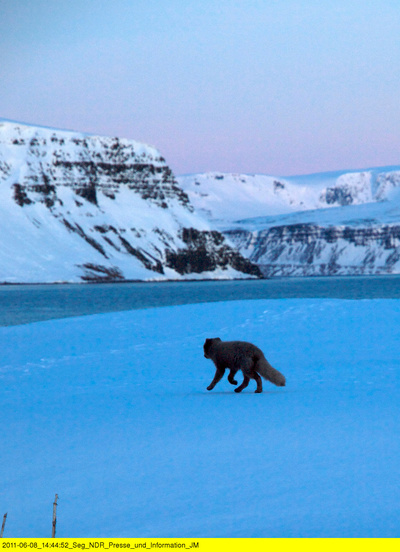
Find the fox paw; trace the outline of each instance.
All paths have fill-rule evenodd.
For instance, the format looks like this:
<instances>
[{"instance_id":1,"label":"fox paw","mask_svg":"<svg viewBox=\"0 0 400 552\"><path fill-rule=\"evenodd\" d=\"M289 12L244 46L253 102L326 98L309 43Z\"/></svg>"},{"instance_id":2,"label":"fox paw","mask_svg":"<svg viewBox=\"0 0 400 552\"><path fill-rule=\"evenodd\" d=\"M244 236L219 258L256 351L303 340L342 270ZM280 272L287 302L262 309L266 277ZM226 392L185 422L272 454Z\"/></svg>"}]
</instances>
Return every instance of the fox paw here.
<instances>
[{"instance_id":1,"label":"fox paw","mask_svg":"<svg viewBox=\"0 0 400 552\"><path fill-rule=\"evenodd\" d=\"M239 388L236 388L234 391L234 392L239 393L243 390Z\"/></svg>"},{"instance_id":2,"label":"fox paw","mask_svg":"<svg viewBox=\"0 0 400 552\"><path fill-rule=\"evenodd\" d=\"M236 385L239 383L235 380L229 380L229 381L232 385Z\"/></svg>"},{"instance_id":3,"label":"fox paw","mask_svg":"<svg viewBox=\"0 0 400 552\"><path fill-rule=\"evenodd\" d=\"M255 393L262 393L262 390L256 390Z\"/></svg>"},{"instance_id":4,"label":"fox paw","mask_svg":"<svg viewBox=\"0 0 400 552\"><path fill-rule=\"evenodd\" d=\"M213 386L209 385L207 388L207 390L212 390L213 388Z\"/></svg>"}]
</instances>

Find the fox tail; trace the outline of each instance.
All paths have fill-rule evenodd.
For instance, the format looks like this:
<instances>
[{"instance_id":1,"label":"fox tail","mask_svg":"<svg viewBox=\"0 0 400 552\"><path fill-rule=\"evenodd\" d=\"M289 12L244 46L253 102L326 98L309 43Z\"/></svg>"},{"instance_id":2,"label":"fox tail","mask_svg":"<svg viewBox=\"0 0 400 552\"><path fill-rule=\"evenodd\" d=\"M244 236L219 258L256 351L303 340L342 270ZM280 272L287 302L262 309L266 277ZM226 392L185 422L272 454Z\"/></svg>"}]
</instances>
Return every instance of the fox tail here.
<instances>
[{"instance_id":1,"label":"fox tail","mask_svg":"<svg viewBox=\"0 0 400 552\"><path fill-rule=\"evenodd\" d=\"M268 361L264 358L259 358L255 366L256 371L264 378L274 384L278 386L285 386L286 382L285 376L277 370L270 365Z\"/></svg>"}]
</instances>

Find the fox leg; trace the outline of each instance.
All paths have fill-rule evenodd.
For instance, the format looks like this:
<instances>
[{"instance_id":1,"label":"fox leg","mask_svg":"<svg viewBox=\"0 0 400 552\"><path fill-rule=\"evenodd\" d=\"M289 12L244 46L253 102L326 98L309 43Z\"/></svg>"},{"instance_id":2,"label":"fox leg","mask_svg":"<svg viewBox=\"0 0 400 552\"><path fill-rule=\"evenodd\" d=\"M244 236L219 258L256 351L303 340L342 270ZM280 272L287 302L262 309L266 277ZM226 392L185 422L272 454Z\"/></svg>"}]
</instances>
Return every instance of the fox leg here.
<instances>
[{"instance_id":1,"label":"fox leg","mask_svg":"<svg viewBox=\"0 0 400 552\"><path fill-rule=\"evenodd\" d=\"M236 375L236 370L232 369L231 369L229 374L228 376L228 380L231 384L236 385L237 385L238 382L234 379L235 373Z\"/></svg>"},{"instance_id":2,"label":"fox leg","mask_svg":"<svg viewBox=\"0 0 400 552\"><path fill-rule=\"evenodd\" d=\"M225 372L225 368L221 368L217 367L215 375L212 381L208 387L207 386L207 390L212 390L215 386L222 378Z\"/></svg>"},{"instance_id":3,"label":"fox leg","mask_svg":"<svg viewBox=\"0 0 400 552\"><path fill-rule=\"evenodd\" d=\"M248 386L250 379L245 373L244 375L244 379L241 385L234 390L236 393L240 393L242 390Z\"/></svg>"},{"instance_id":4,"label":"fox leg","mask_svg":"<svg viewBox=\"0 0 400 552\"><path fill-rule=\"evenodd\" d=\"M253 371L251 374L251 378L255 380L257 384L257 388L255 392L256 393L262 393L262 382L261 378L257 372Z\"/></svg>"}]
</instances>

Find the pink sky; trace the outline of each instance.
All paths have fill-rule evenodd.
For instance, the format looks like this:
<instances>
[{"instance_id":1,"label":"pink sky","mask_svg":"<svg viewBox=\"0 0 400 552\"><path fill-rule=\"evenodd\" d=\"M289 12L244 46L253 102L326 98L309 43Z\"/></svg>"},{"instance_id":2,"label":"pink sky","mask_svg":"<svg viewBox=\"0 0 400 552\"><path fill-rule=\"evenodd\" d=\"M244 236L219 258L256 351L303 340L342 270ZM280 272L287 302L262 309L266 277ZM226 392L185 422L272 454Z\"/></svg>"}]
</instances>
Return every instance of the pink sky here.
<instances>
[{"instance_id":1,"label":"pink sky","mask_svg":"<svg viewBox=\"0 0 400 552\"><path fill-rule=\"evenodd\" d=\"M397 1L372 2L344 0L326 1L202 0L114 0L67 0L26 2L22 0L3 0L0 5L0 17L3 24L0 39L1 64L0 117L44 125L106 135L118 135L149 143L158 147L176 174L217 171L287 175L333 170L400 164L399 148L400 140L400 13Z\"/></svg>"}]
</instances>

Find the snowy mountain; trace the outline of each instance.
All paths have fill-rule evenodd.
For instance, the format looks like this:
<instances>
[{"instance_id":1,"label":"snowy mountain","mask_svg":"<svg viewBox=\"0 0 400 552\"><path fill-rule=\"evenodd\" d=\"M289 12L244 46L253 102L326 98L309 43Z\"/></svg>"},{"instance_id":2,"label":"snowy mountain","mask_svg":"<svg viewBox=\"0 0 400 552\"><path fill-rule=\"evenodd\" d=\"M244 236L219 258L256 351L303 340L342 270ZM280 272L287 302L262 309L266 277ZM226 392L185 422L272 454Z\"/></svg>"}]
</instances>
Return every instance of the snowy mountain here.
<instances>
[{"instance_id":1,"label":"snowy mountain","mask_svg":"<svg viewBox=\"0 0 400 552\"><path fill-rule=\"evenodd\" d=\"M4 121L0 122L0 282L106 281L249 277L260 276L259 269L229 246L222 234L212 228L208 221L195 212L186 193L179 187L171 170L155 148L131 140L94 136Z\"/></svg>"},{"instance_id":2,"label":"snowy mountain","mask_svg":"<svg viewBox=\"0 0 400 552\"><path fill-rule=\"evenodd\" d=\"M400 186L400 166L369 169L361 171L342 171L290 177L275 177L264 175L253 175L210 173L182 176L178 178L178 182L198 211L202 211L211 220L234 220L269 215L285 214L302 211L363 204L387 199L392 191Z\"/></svg>"},{"instance_id":3,"label":"snowy mountain","mask_svg":"<svg viewBox=\"0 0 400 552\"><path fill-rule=\"evenodd\" d=\"M260 175L238 175L218 173L185 176L177 179L198 213L205 215L212 225L222 231L242 254L258 265L265 276L283 276L396 273L400 272L400 166L353 171L345 171L285 178Z\"/></svg>"}]
</instances>

